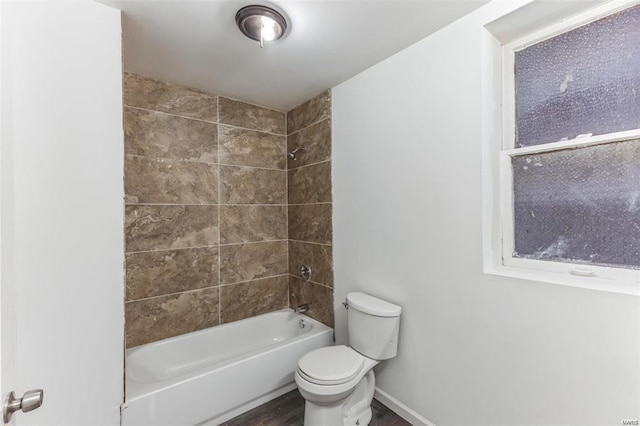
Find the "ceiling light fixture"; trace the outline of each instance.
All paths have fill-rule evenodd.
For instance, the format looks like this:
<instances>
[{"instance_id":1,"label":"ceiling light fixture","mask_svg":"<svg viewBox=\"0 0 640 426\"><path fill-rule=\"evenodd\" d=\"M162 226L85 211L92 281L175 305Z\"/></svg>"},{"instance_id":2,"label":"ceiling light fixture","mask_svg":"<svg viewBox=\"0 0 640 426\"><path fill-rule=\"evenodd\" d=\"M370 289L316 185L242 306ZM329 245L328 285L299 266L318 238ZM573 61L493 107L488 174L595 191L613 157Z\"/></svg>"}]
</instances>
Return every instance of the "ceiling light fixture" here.
<instances>
[{"instance_id":1,"label":"ceiling light fixture","mask_svg":"<svg viewBox=\"0 0 640 426\"><path fill-rule=\"evenodd\" d=\"M288 27L285 19L280 13L273 9L262 5L250 5L240 9L236 15L236 22L241 32L247 37L260 42L260 48L264 47L265 42L269 42L280 39Z\"/></svg>"}]
</instances>

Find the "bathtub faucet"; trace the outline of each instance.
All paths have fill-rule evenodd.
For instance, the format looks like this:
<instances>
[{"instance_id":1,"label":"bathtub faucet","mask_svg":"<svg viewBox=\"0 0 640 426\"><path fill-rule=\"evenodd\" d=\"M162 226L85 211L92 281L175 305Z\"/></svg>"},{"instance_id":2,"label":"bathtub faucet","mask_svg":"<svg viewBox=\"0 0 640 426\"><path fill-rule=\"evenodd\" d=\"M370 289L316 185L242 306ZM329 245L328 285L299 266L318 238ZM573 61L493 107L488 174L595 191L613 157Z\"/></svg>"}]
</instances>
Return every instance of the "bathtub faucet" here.
<instances>
[{"instance_id":1,"label":"bathtub faucet","mask_svg":"<svg viewBox=\"0 0 640 426\"><path fill-rule=\"evenodd\" d=\"M308 311L309 309L309 305L307 304L303 304L298 306L295 308L295 313L304 313Z\"/></svg>"}]
</instances>

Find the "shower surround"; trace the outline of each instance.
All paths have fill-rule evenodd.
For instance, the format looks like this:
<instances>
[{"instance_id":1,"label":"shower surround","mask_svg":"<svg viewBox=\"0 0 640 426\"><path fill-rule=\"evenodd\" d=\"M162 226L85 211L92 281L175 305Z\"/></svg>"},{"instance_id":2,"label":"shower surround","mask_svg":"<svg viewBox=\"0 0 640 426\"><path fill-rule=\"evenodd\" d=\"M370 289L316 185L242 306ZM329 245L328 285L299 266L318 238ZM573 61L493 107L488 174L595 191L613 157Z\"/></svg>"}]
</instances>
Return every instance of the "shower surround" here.
<instances>
[{"instance_id":1,"label":"shower surround","mask_svg":"<svg viewBox=\"0 0 640 426\"><path fill-rule=\"evenodd\" d=\"M287 148L289 152L300 149L296 156L296 160L288 159L288 224L289 246L290 298L292 307L304 303L310 304L309 315L330 326L334 327L333 296L332 221L331 148L331 93L327 91L288 112L287 117ZM305 283L300 277L299 270L301 265L308 265L313 269L310 281Z\"/></svg>"},{"instance_id":2,"label":"shower surround","mask_svg":"<svg viewBox=\"0 0 640 426\"><path fill-rule=\"evenodd\" d=\"M287 128L287 115L281 112L125 72L124 105L125 145L126 343L131 347L304 303L310 303L310 315L333 327L333 303L331 253L331 204L299 197L301 192L323 194L320 199L330 201L330 126L320 134L308 126L318 113L324 122L330 111L330 98L327 92L293 110L290 114L299 124ZM317 161L329 170L321 180L314 174L288 174L293 185L288 192L286 152L293 135L300 140L305 128L309 147L322 145L324 160ZM290 266L306 260L322 282L302 284L289 274ZM294 232L289 242L289 228L310 230L308 236ZM324 108L317 110L314 99L323 99ZM298 241L313 241L311 249L305 244L299 247ZM309 172L316 169L303 159L298 165L309 165ZM309 218L308 228L300 223Z\"/></svg>"}]
</instances>

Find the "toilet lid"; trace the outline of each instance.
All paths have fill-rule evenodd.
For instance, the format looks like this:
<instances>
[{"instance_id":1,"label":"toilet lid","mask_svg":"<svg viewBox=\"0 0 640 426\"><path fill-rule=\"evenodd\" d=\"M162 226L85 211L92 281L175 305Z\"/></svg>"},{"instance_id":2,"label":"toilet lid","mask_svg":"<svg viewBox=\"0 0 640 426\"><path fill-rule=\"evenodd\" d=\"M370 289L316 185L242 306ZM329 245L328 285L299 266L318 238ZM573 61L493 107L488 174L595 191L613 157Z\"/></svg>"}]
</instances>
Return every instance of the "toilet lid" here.
<instances>
[{"instance_id":1,"label":"toilet lid","mask_svg":"<svg viewBox=\"0 0 640 426\"><path fill-rule=\"evenodd\" d=\"M299 370L312 381L329 384L338 384L347 382L356 376L361 370L364 360L363 356L354 350L346 346L340 345L321 348L310 352L299 359L298 364Z\"/></svg>"}]
</instances>

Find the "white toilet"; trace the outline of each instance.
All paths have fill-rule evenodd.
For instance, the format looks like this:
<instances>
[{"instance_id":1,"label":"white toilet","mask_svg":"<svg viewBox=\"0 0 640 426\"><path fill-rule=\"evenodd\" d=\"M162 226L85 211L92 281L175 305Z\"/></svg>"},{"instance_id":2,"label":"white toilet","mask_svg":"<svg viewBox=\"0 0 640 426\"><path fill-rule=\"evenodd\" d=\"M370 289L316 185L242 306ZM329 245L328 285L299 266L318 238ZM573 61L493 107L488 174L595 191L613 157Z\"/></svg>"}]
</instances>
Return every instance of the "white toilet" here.
<instances>
[{"instance_id":1,"label":"white toilet","mask_svg":"<svg viewBox=\"0 0 640 426\"><path fill-rule=\"evenodd\" d=\"M373 367L381 361L395 357L397 352L397 344L401 307L369 295L357 292L347 294L349 346L334 346L321 348L308 353L299 359L295 379L301 394L306 399L304 421L304 426L317 426L368 425L372 416L371 407L375 385Z\"/></svg>"}]
</instances>

